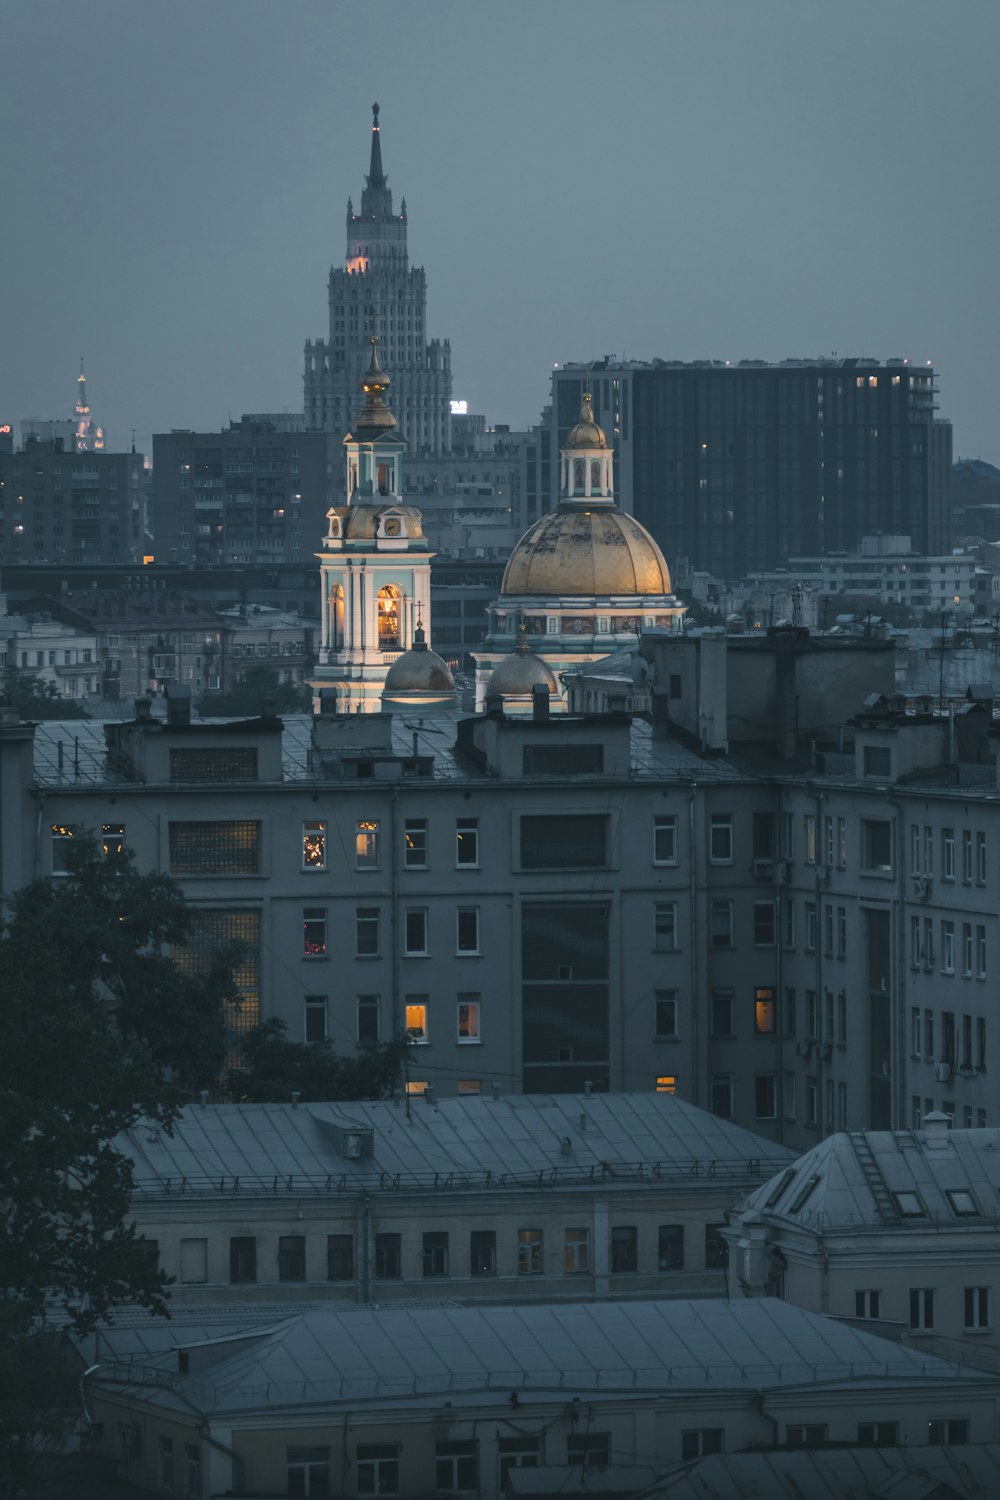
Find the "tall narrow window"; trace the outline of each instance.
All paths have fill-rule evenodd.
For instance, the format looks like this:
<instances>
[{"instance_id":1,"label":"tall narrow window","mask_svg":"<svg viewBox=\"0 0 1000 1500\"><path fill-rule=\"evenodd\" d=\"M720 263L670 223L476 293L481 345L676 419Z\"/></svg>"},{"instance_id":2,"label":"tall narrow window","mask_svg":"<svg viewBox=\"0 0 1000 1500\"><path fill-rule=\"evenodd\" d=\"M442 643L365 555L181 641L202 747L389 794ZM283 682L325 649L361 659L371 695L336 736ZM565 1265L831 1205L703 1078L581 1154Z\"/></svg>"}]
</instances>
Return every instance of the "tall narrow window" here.
<instances>
[{"instance_id":1,"label":"tall narrow window","mask_svg":"<svg viewBox=\"0 0 1000 1500\"><path fill-rule=\"evenodd\" d=\"M125 825L105 823L102 827L101 848L102 855L105 860L112 859L125 853Z\"/></svg>"},{"instance_id":2,"label":"tall narrow window","mask_svg":"<svg viewBox=\"0 0 1000 1500\"><path fill-rule=\"evenodd\" d=\"M457 1004L457 1039L460 1044L480 1043L480 999L478 995L460 995Z\"/></svg>"},{"instance_id":3,"label":"tall narrow window","mask_svg":"<svg viewBox=\"0 0 1000 1500\"><path fill-rule=\"evenodd\" d=\"M455 861L457 866L474 867L479 866L479 822L477 818L457 818L456 825L456 852Z\"/></svg>"},{"instance_id":4,"label":"tall narrow window","mask_svg":"<svg viewBox=\"0 0 1000 1500\"><path fill-rule=\"evenodd\" d=\"M322 871L326 869L327 849L327 826L325 821L304 821L302 827L302 869Z\"/></svg>"},{"instance_id":5,"label":"tall narrow window","mask_svg":"<svg viewBox=\"0 0 1000 1500\"><path fill-rule=\"evenodd\" d=\"M357 870L377 869L379 865L379 822L371 820L360 820L355 823L355 861Z\"/></svg>"},{"instance_id":6,"label":"tall narrow window","mask_svg":"<svg viewBox=\"0 0 1000 1500\"><path fill-rule=\"evenodd\" d=\"M370 994L358 995L357 1010L357 1040L363 1043L377 1043L380 1037L380 1003L378 995Z\"/></svg>"},{"instance_id":7,"label":"tall narrow window","mask_svg":"<svg viewBox=\"0 0 1000 1500\"><path fill-rule=\"evenodd\" d=\"M408 1039L414 1044L425 1044L429 1041L428 1030L428 1004L425 997L407 997L405 1008L405 1026Z\"/></svg>"},{"instance_id":8,"label":"tall narrow window","mask_svg":"<svg viewBox=\"0 0 1000 1500\"><path fill-rule=\"evenodd\" d=\"M674 865L677 859L676 846L677 819L675 815L656 815L654 819L653 862L658 865Z\"/></svg>"},{"instance_id":9,"label":"tall narrow window","mask_svg":"<svg viewBox=\"0 0 1000 1500\"><path fill-rule=\"evenodd\" d=\"M427 929L427 908L407 908L404 913L404 953L409 956L425 956L428 952Z\"/></svg>"},{"instance_id":10,"label":"tall narrow window","mask_svg":"<svg viewBox=\"0 0 1000 1500\"><path fill-rule=\"evenodd\" d=\"M411 869L422 869L427 867L428 859L428 825L426 819L406 819L404 824L403 847L405 867Z\"/></svg>"},{"instance_id":11,"label":"tall narrow window","mask_svg":"<svg viewBox=\"0 0 1000 1500\"><path fill-rule=\"evenodd\" d=\"M304 1002L305 1016L305 1041L310 1044L327 1040L327 996L307 995Z\"/></svg>"},{"instance_id":12,"label":"tall narrow window","mask_svg":"<svg viewBox=\"0 0 1000 1500\"><path fill-rule=\"evenodd\" d=\"M657 902L654 906L654 948L661 951L674 951L677 947L677 904L673 902Z\"/></svg>"},{"instance_id":13,"label":"tall narrow window","mask_svg":"<svg viewBox=\"0 0 1000 1500\"><path fill-rule=\"evenodd\" d=\"M356 908L356 953L358 957L376 957L380 951L380 908Z\"/></svg>"},{"instance_id":14,"label":"tall narrow window","mask_svg":"<svg viewBox=\"0 0 1000 1500\"><path fill-rule=\"evenodd\" d=\"M325 957L327 953L327 912L325 908L304 908L303 913L303 956L313 958Z\"/></svg>"},{"instance_id":15,"label":"tall narrow window","mask_svg":"<svg viewBox=\"0 0 1000 1500\"><path fill-rule=\"evenodd\" d=\"M456 914L457 938L457 953L462 954L478 954L480 950L480 936L479 907L459 907Z\"/></svg>"}]
</instances>

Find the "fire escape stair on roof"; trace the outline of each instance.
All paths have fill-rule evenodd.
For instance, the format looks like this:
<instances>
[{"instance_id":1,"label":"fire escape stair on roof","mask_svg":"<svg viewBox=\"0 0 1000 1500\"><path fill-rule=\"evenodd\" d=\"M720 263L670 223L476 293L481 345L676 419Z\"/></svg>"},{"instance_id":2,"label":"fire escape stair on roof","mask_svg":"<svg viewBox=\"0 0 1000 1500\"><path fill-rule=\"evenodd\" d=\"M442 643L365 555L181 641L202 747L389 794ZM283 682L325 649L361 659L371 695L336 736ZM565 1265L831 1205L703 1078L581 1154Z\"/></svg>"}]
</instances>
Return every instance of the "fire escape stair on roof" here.
<instances>
[{"instance_id":1,"label":"fire escape stair on roof","mask_svg":"<svg viewBox=\"0 0 1000 1500\"><path fill-rule=\"evenodd\" d=\"M876 1204L881 1221L887 1225L898 1225L903 1221L894 1199L888 1188L865 1132L849 1132L854 1150Z\"/></svg>"}]
</instances>

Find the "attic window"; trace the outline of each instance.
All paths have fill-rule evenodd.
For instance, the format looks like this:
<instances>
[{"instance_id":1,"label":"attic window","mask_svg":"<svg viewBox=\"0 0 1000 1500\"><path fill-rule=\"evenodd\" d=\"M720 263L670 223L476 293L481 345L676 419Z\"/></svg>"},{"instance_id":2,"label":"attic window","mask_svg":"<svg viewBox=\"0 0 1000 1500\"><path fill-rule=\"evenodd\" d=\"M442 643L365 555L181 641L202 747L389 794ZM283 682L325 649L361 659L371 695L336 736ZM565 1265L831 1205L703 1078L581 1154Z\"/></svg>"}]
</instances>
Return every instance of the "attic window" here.
<instances>
[{"instance_id":1,"label":"attic window","mask_svg":"<svg viewBox=\"0 0 1000 1500\"><path fill-rule=\"evenodd\" d=\"M917 1193L910 1191L901 1191L893 1194L898 1211L904 1217L926 1217L926 1211Z\"/></svg>"},{"instance_id":2,"label":"attic window","mask_svg":"<svg viewBox=\"0 0 1000 1500\"><path fill-rule=\"evenodd\" d=\"M774 1206L796 1175L796 1168L788 1168L781 1175L764 1202L764 1207L769 1208Z\"/></svg>"},{"instance_id":3,"label":"attic window","mask_svg":"<svg viewBox=\"0 0 1000 1500\"><path fill-rule=\"evenodd\" d=\"M981 1213L971 1191L964 1189L956 1189L954 1190L946 1190L946 1196L955 1215L961 1217L978 1217Z\"/></svg>"},{"instance_id":4,"label":"attic window","mask_svg":"<svg viewBox=\"0 0 1000 1500\"><path fill-rule=\"evenodd\" d=\"M791 1213L797 1213L802 1209L820 1181L819 1173L810 1176L791 1201L787 1211Z\"/></svg>"}]
</instances>

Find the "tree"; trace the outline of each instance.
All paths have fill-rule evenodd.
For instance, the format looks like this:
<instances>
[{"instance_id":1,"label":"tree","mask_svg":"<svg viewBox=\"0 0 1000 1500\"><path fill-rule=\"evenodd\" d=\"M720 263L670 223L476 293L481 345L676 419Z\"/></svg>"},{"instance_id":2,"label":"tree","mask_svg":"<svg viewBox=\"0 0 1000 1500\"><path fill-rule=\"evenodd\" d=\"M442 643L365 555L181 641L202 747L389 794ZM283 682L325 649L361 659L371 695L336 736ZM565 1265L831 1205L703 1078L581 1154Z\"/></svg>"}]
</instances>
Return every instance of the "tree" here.
<instances>
[{"instance_id":1,"label":"tree","mask_svg":"<svg viewBox=\"0 0 1000 1500\"><path fill-rule=\"evenodd\" d=\"M40 1435L55 1434L65 1419L66 1367L49 1329L67 1320L78 1333L90 1330L120 1304L132 1302L166 1315L166 1280L127 1221L133 1185L131 1163L112 1148L115 1135L144 1121L169 1125L186 1091L217 1079L225 1052L224 1003L233 996L227 955L217 955L198 977L184 972L163 950L188 936L191 919L179 886L165 875L139 875L128 853L103 852L93 839L77 838L69 849L66 875L33 881L15 897L10 920L0 934L0 1310L0 1495L24 1493Z\"/></svg>"},{"instance_id":2,"label":"tree","mask_svg":"<svg viewBox=\"0 0 1000 1500\"><path fill-rule=\"evenodd\" d=\"M285 1023L276 1017L261 1024L241 1039L241 1063L228 1071L228 1089L232 1097L242 1102L271 1102L289 1099L297 1092L303 1101L343 1101L383 1099L399 1084L408 1043L404 1040L370 1045L354 1056L338 1057L329 1042L301 1043L287 1041Z\"/></svg>"},{"instance_id":3,"label":"tree","mask_svg":"<svg viewBox=\"0 0 1000 1500\"><path fill-rule=\"evenodd\" d=\"M276 668L261 664L249 667L240 677L231 691L224 693L207 693L199 699L197 706L200 713L208 717L247 717L259 715L265 700L273 701L277 713L301 712L309 706L308 690L298 686L280 683Z\"/></svg>"},{"instance_id":4,"label":"tree","mask_svg":"<svg viewBox=\"0 0 1000 1500\"><path fill-rule=\"evenodd\" d=\"M84 719L90 717L81 705L74 700L61 696L55 685L38 676L9 667L4 675L3 692L9 704L17 709L20 717L26 721L61 719Z\"/></svg>"}]
</instances>

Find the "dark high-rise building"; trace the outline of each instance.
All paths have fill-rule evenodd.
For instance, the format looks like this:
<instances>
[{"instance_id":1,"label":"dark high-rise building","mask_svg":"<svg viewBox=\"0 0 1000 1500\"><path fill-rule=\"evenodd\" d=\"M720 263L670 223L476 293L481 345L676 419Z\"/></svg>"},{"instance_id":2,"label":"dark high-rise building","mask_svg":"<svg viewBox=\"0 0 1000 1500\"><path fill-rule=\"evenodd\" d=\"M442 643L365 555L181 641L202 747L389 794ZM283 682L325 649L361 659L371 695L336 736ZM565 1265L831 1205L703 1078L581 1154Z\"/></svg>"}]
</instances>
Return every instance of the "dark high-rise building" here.
<instances>
[{"instance_id":1,"label":"dark high-rise building","mask_svg":"<svg viewBox=\"0 0 1000 1500\"><path fill-rule=\"evenodd\" d=\"M71 450L60 437L47 440L29 438L18 452L0 450L0 561L7 563L115 563L142 562L146 544L146 512L148 476L142 454Z\"/></svg>"},{"instance_id":2,"label":"dark high-rise building","mask_svg":"<svg viewBox=\"0 0 1000 1500\"><path fill-rule=\"evenodd\" d=\"M326 512L331 502L330 450L338 472L342 462L340 443L319 432L277 431L272 424L245 418L222 431L211 433L178 430L153 436L153 497L151 521L156 562L187 564L290 563L311 562L326 528Z\"/></svg>"},{"instance_id":3,"label":"dark high-rise building","mask_svg":"<svg viewBox=\"0 0 1000 1500\"><path fill-rule=\"evenodd\" d=\"M878 533L909 534L915 551L940 555L950 548L951 423L937 418L935 372L902 360L822 359L809 361L717 363L649 363L570 365L553 371L555 452L577 419L582 392L589 384L597 418L613 440L616 460L615 481L622 505L650 530L680 578L693 569L731 578L774 566L792 555L856 550L862 536Z\"/></svg>"},{"instance_id":4,"label":"dark high-rise building","mask_svg":"<svg viewBox=\"0 0 1000 1500\"><path fill-rule=\"evenodd\" d=\"M393 374L393 410L412 459L450 449L451 354L449 340L426 339L426 275L423 269L409 265L405 198L396 215L382 160L378 104L374 106L370 161L358 214L348 199L346 222L346 255L342 267L332 267L329 274L329 331L327 339L308 340L305 345L304 406L306 427L344 437L355 415L359 382L370 360L370 335L378 334L382 361Z\"/></svg>"}]
</instances>

